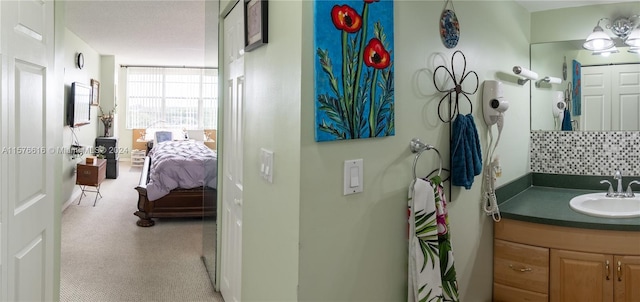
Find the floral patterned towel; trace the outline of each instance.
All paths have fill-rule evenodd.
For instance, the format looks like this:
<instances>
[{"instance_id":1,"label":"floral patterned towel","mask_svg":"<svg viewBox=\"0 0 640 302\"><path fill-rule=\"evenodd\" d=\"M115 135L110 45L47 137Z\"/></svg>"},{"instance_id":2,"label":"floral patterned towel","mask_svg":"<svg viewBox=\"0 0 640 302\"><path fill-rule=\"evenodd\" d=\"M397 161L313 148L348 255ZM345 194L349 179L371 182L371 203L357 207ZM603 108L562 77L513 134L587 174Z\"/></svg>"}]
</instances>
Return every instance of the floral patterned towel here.
<instances>
[{"instance_id":1,"label":"floral patterned towel","mask_svg":"<svg viewBox=\"0 0 640 302\"><path fill-rule=\"evenodd\" d=\"M456 276L448 226L448 220L444 192L440 178L436 177L429 181L421 179L416 179L410 188L409 201L409 271L408 275L409 283L408 301L459 301Z\"/></svg>"}]
</instances>

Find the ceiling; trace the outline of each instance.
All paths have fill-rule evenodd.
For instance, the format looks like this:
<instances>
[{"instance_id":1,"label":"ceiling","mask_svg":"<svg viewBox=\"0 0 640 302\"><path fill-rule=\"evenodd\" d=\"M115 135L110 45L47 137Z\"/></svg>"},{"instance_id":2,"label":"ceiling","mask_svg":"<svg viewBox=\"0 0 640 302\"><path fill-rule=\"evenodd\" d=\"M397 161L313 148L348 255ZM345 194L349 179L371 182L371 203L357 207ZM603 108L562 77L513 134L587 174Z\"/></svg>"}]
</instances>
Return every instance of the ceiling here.
<instances>
[{"instance_id":1,"label":"ceiling","mask_svg":"<svg viewBox=\"0 0 640 302\"><path fill-rule=\"evenodd\" d=\"M66 27L102 55L114 55L118 63L122 65L212 67L217 67L216 63L205 64L205 0L193 1L185 0L135 1L84 0L82 1L65 1ZM207 58L217 58L217 47L207 47L216 51L207 54ZM217 28L211 28L212 40L217 42ZM217 12L213 12L209 17L217 18ZM217 19L212 23L217 25Z\"/></svg>"},{"instance_id":2,"label":"ceiling","mask_svg":"<svg viewBox=\"0 0 640 302\"><path fill-rule=\"evenodd\" d=\"M102 55L114 55L120 65L171 66L198 66L217 67L217 28L206 28L212 35L212 46L206 48L211 51L206 58L216 58L215 62L205 64L205 1L216 4L218 0L148 0L128 1L106 0L84 0L80 1L65 1L67 28ZM619 2L631 2L636 0L598 1L594 0L582 1L568 1L546 0L531 1L527 0L515 0L531 12L570 7ZM217 24L217 9L206 18L214 21L210 24Z\"/></svg>"}]
</instances>

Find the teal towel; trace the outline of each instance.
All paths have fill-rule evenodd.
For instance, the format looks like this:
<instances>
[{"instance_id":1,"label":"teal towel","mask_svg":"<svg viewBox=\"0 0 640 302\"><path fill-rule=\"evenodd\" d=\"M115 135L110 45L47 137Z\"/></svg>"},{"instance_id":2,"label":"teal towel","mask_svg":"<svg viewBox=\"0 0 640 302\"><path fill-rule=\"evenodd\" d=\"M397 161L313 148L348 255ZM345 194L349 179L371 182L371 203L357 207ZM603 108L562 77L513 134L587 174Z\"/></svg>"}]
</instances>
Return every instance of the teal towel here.
<instances>
[{"instance_id":1,"label":"teal towel","mask_svg":"<svg viewBox=\"0 0 640 302\"><path fill-rule=\"evenodd\" d=\"M464 115L458 114L452 125L451 154L451 175L452 185L457 186L463 186L466 190L470 189L474 181L474 177L480 174L482 170L482 163L481 148L476 126L472 114Z\"/></svg>"},{"instance_id":2,"label":"teal towel","mask_svg":"<svg viewBox=\"0 0 640 302\"><path fill-rule=\"evenodd\" d=\"M571 131L572 129L571 121L571 117L570 113L568 109L565 109L564 111L564 115L562 123L561 130L566 131Z\"/></svg>"}]
</instances>

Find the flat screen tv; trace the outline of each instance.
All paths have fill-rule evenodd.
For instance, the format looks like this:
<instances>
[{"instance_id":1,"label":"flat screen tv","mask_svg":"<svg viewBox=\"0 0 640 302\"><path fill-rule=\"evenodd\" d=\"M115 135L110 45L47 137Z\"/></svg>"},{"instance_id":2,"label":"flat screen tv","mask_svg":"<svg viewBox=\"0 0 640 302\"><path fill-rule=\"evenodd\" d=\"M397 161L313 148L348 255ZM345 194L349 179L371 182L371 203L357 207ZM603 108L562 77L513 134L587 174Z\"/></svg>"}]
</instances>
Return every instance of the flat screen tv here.
<instances>
[{"instance_id":1,"label":"flat screen tv","mask_svg":"<svg viewBox=\"0 0 640 302\"><path fill-rule=\"evenodd\" d=\"M91 123L90 122L91 92L91 87L87 85L77 82L73 82L71 89L71 96L68 103L67 114L67 122L70 127L77 127Z\"/></svg>"}]
</instances>

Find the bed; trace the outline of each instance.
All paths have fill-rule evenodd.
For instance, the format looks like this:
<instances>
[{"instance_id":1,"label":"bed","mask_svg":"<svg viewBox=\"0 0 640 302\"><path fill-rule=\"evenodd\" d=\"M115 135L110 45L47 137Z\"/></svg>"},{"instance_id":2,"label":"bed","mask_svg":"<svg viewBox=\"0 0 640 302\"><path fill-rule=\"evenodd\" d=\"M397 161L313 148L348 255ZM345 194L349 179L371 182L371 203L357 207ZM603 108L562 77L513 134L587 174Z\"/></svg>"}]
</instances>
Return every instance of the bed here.
<instances>
[{"instance_id":1,"label":"bed","mask_svg":"<svg viewBox=\"0 0 640 302\"><path fill-rule=\"evenodd\" d=\"M216 216L217 182L217 154L199 141L185 140L179 141L169 141L156 144L145 159L139 183L135 190L139 193L138 210L133 214L140 217L136 224L142 227L149 227L155 224L154 218L189 217Z\"/></svg>"}]
</instances>

